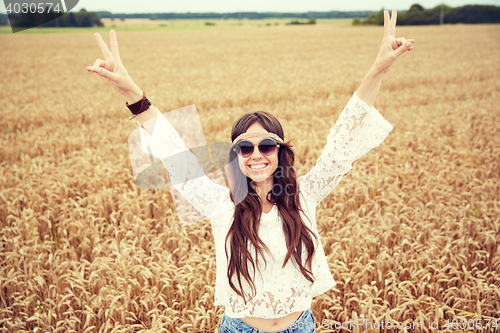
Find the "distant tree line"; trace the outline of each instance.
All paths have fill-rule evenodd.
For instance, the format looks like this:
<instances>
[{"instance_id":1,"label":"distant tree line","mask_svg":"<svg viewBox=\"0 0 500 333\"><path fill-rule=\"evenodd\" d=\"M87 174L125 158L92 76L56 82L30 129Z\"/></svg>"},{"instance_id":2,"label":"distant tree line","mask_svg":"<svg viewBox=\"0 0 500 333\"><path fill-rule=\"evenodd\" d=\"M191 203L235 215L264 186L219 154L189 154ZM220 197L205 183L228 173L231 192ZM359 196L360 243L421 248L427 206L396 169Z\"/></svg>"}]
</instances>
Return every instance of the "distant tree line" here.
<instances>
[{"instance_id":1,"label":"distant tree line","mask_svg":"<svg viewBox=\"0 0 500 333\"><path fill-rule=\"evenodd\" d=\"M112 13L108 11L95 12L102 18L120 19L133 18L143 18L155 20L162 19L162 20L175 19L257 19L280 18L290 18L305 19L314 18L318 19L333 18L345 18L366 17L371 11L361 11L343 12L339 11L319 12L290 13L272 12L265 12L261 13L255 12L214 13L189 13L148 13L130 14Z\"/></svg>"},{"instance_id":2,"label":"distant tree line","mask_svg":"<svg viewBox=\"0 0 500 333\"><path fill-rule=\"evenodd\" d=\"M51 13L43 15L50 15L42 19L40 14L32 15L23 15L23 20L16 19L17 26L38 26L37 21L45 21L50 18L49 22L40 26L49 27L53 27L57 26L62 27L79 27L102 26L101 18L119 19L122 20L129 18L142 18L154 20L183 19L261 19L275 18L318 19L347 18L365 17L370 14L370 11L352 11L306 12L302 13L270 12L245 12L223 13L213 13L209 12L203 13L139 13L135 14L113 13L108 11L88 12L83 9L77 13L72 12L59 17L56 21L56 16L50 17ZM9 22L7 14L0 14L0 25L8 25ZM27 24L29 20L32 24Z\"/></svg>"},{"instance_id":3,"label":"distant tree line","mask_svg":"<svg viewBox=\"0 0 500 333\"><path fill-rule=\"evenodd\" d=\"M146 13L130 14L112 13L108 11L90 12L82 9L77 13L70 12L58 17L56 12L37 14L28 13L23 15L11 16L12 23L16 26L65 27L82 27L103 26L100 18L122 19L135 18L144 18L153 20L166 19L256 19L281 18L312 19L354 18L353 25L383 25L384 18L382 10L377 13L368 11L352 11L346 12L340 11L295 13L267 12L260 13L256 12L210 13ZM500 23L500 7L489 5L468 5L454 8L443 5L443 23ZM398 25L422 25L439 24L442 9L441 4L431 9L426 9L418 4L413 4L408 11L398 13ZM0 14L0 25L9 25L9 19L6 14ZM293 24L303 23L296 20ZM359 17L367 17L362 19Z\"/></svg>"},{"instance_id":4,"label":"distant tree line","mask_svg":"<svg viewBox=\"0 0 500 333\"><path fill-rule=\"evenodd\" d=\"M500 23L500 7L489 5L468 5L454 8L444 5L443 7L439 5L431 9L426 9L418 4L413 4L407 12L398 14L398 25L431 25L440 24L441 16L443 12L443 23L465 23L469 24L480 23ZM377 13L372 12L363 21L359 18L354 18L353 25L383 25L384 21L383 9Z\"/></svg>"},{"instance_id":5,"label":"distant tree line","mask_svg":"<svg viewBox=\"0 0 500 333\"><path fill-rule=\"evenodd\" d=\"M82 9L76 13L71 12L61 16L55 11L40 13L28 13L20 15L18 14L11 15L12 26L19 27L33 27L37 26L44 27L83 27L104 26L100 19L99 15L93 12L88 12L84 9ZM9 25L8 15L4 14L0 14L0 25Z\"/></svg>"},{"instance_id":6,"label":"distant tree line","mask_svg":"<svg viewBox=\"0 0 500 333\"><path fill-rule=\"evenodd\" d=\"M290 22L285 24L288 25L312 25L316 24L316 19L314 18L310 18L308 21L304 22L302 22L298 20L293 20Z\"/></svg>"}]
</instances>

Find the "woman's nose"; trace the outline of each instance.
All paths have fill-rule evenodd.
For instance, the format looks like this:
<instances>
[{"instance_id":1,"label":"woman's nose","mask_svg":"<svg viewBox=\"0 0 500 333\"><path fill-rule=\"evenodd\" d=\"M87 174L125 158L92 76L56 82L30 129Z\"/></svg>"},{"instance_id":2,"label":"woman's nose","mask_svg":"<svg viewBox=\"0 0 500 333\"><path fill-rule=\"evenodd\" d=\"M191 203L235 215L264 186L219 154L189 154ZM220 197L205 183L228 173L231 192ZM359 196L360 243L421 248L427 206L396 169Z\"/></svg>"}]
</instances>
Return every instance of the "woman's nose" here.
<instances>
[{"instance_id":1,"label":"woman's nose","mask_svg":"<svg viewBox=\"0 0 500 333\"><path fill-rule=\"evenodd\" d=\"M249 157L252 159L259 159L263 158L263 156L257 146L256 147L255 145L254 150L251 156Z\"/></svg>"}]
</instances>

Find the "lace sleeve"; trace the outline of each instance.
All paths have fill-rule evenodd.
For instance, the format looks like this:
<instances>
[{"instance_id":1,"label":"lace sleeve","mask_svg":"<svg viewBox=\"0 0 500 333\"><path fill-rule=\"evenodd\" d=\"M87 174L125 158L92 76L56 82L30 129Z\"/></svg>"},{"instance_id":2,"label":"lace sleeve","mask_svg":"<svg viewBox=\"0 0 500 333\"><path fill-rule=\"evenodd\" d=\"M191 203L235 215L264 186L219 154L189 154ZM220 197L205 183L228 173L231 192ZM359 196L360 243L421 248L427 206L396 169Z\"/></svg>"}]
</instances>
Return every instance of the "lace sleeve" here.
<instances>
[{"instance_id":1,"label":"lace sleeve","mask_svg":"<svg viewBox=\"0 0 500 333\"><path fill-rule=\"evenodd\" d=\"M158 110L158 117L149 121L155 121L152 135L141 126L138 121L140 133L141 149L144 153L159 158L169 173L171 183L174 189L178 191L195 209L207 218L212 218L235 207L229 196L229 189L221 185L215 183L205 175L203 168L199 165L197 157L189 150L177 131L162 113ZM177 212L180 216L178 205L176 203Z\"/></svg>"},{"instance_id":2,"label":"lace sleeve","mask_svg":"<svg viewBox=\"0 0 500 333\"><path fill-rule=\"evenodd\" d=\"M325 198L340 181L343 176L352 169L352 163L381 143L393 128L391 124L373 107L369 107L365 102L361 100L355 92L345 108L343 110L328 136L326 145L315 165L307 174L299 179L299 185L302 193L317 205Z\"/></svg>"}]
</instances>

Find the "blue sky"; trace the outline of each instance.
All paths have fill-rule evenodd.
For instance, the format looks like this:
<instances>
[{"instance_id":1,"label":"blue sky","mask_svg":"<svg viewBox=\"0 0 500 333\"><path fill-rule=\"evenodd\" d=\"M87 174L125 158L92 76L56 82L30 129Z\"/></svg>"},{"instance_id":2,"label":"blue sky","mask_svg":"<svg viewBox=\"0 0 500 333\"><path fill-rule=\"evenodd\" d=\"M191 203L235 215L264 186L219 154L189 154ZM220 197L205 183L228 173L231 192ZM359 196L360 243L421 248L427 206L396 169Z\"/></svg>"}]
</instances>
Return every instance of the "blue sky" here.
<instances>
[{"instance_id":1,"label":"blue sky","mask_svg":"<svg viewBox=\"0 0 500 333\"><path fill-rule=\"evenodd\" d=\"M401 10L406 10L413 4L418 3L425 8L431 8L442 3L442 0L358 0L342 1L320 0L228 0L184 0L180 1L166 0L142 0L138 1L124 0L80 0L78 4L73 11L77 11L83 8L90 11L97 11L101 10L110 11L114 13L141 13L164 12L228 12L247 11L264 12L268 11L287 12L328 11L335 10L342 11L365 10L376 10L394 8ZM487 4L500 6L500 0L483 0L478 1L470 0L445 0L444 3L453 7L462 6L468 4ZM0 6L0 12L5 13L5 6Z\"/></svg>"}]
</instances>

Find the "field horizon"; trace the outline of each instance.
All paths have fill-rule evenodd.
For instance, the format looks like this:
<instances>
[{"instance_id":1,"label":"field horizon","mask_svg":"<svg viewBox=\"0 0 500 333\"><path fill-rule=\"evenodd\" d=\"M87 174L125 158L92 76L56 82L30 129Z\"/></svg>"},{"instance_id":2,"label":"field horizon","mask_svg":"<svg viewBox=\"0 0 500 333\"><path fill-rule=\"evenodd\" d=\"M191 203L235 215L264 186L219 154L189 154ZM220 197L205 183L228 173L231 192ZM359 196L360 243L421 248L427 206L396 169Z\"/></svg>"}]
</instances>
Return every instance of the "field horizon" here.
<instances>
[{"instance_id":1,"label":"field horizon","mask_svg":"<svg viewBox=\"0 0 500 333\"><path fill-rule=\"evenodd\" d=\"M37 27L18 32L16 34L54 33L99 32L104 32L113 29L118 32L125 31L167 31L200 30L218 30L237 29L260 28L270 28L280 26L284 26L292 20L297 20L297 18L282 18L250 20L251 19L183 19L161 20L139 19L128 18L123 20L117 19L112 20L104 17L101 21L104 25L103 27L77 27L49 28ZM341 19L316 19L317 25L351 26L353 19L339 18ZM12 30L10 26L0 26L0 34L12 34ZM298 21L305 22L308 20L302 19ZM213 25L208 25L205 23L213 23Z\"/></svg>"}]
</instances>

